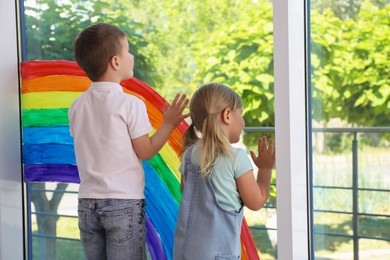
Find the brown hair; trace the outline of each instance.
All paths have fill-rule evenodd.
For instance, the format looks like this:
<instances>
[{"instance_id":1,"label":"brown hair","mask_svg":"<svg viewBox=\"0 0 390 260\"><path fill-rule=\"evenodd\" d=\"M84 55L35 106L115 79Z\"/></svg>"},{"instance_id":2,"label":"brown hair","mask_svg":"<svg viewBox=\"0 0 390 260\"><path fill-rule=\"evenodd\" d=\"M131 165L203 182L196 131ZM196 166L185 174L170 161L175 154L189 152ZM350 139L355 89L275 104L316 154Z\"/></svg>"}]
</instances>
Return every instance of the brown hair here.
<instances>
[{"instance_id":1,"label":"brown hair","mask_svg":"<svg viewBox=\"0 0 390 260\"><path fill-rule=\"evenodd\" d=\"M227 86L219 83L210 83L200 87L193 95L190 104L190 114L192 123L183 135L184 145L184 149L183 151L196 142L200 141L202 145L200 164L202 171L202 175L206 176L209 174L214 163L217 158L222 155L230 155L232 151L231 145L228 139L218 123L217 117L227 108L234 109L242 108L243 103L241 98L237 93ZM196 130L200 131L202 137L200 138L196 135Z\"/></svg>"},{"instance_id":2,"label":"brown hair","mask_svg":"<svg viewBox=\"0 0 390 260\"><path fill-rule=\"evenodd\" d=\"M119 28L113 25L104 23L100 23L88 27L79 34L75 41L74 50L74 54L76 61L78 64L92 81L98 80L105 72L112 57L119 54L122 47L121 40L128 35Z\"/></svg>"}]
</instances>

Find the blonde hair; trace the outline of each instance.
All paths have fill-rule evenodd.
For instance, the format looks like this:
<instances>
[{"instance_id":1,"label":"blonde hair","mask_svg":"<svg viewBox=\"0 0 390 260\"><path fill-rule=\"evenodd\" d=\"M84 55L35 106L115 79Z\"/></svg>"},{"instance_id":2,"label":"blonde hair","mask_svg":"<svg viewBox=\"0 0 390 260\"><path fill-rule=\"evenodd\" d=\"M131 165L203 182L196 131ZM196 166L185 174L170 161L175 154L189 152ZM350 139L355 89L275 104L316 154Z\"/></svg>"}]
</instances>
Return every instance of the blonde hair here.
<instances>
[{"instance_id":1,"label":"blonde hair","mask_svg":"<svg viewBox=\"0 0 390 260\"><path fill-rule=\"evenodd\" d=\"M203 176L207 176L210 172L216 160L220 155L231 155L232 149L231 145L220 124L218 124L218 116L227 108L233 109L242 108L242 99L238 94L226 85L218 83L210 83L200 87L193 95L190 102L190 115L192 123L183 135L184 146L183 151L193 144L194 144L200 141L202 146L200 161L200 165ZM202 137L200 138L196 135L196 130L201 132Z\"/></svg>"}]
</instances>

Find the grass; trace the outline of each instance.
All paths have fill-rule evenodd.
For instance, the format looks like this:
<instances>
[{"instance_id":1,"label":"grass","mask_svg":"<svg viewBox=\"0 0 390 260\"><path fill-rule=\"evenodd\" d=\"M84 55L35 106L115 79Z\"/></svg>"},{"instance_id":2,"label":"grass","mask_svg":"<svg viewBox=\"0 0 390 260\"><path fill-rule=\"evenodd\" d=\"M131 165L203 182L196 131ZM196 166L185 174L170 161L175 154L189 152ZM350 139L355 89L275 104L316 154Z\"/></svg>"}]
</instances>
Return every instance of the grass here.
<instances>
[{"instance_id":1,"label":"grass","mask_svg":"<svg viewBox=\"0 0 390 260\"><path fill-rule=\"evenodd\" d=\"M80 241L63 240L58 238L56 240L57 257L56 260L70 260L84 259L84 256ZM60 217L57 223L57 236L60 237L79 239L79 235L77 223L77 218L72 218ZM45 252L43 252L43 255L40 255L38 244L38 239L52 239L50 238L43 238L33 237L32 245L33 247L33 259L46 259L45 255L44 257ZM35 221L32 225L33 234L37 234L37 225Z\"/></svg>"}]
</instances>

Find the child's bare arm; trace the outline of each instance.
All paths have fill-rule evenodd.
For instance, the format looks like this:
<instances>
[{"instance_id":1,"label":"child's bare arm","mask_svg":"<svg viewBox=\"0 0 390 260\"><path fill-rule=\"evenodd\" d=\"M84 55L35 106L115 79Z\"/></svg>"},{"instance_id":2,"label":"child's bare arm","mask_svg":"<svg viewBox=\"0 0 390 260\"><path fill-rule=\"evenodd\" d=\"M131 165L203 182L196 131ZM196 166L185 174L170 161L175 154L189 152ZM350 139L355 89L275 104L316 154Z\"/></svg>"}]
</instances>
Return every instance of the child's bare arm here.
<instances>
[{"instance_id":1,"label":"child's bare arm","mask_svg":"<svg viewBox=\"0 0 390 260\"><path fill-rule=\"evenodd\" d=\"M254 152L251 151L251 156L254 162L258 168L257 180L254 179L253 171L249 171L241 176L236 180L239 193L244 203L248 208L253 210L257 210L261 209L268 199L271 176L275 160L275 152L272 138L270 139L268 144L266 137L260 137L258 141L258 155L256 156Z\"/></svg>"},{"instance_id":2,"label":"child's bare arm","mask_svg":"<svg viewBox=\"0 0 390 260\"><path fill-rule=\"evenodd\" d=\"M133 146L136 153L139 158L143 160L147 160L151 158L161 149L168 139L170 135L177 125L190 114L182 114L189 101L183 93L183 95L177 94L173 101L171 107L165 102L163 109L163 122L154 135L150 137L146 135L140 137L132 140Z\"/></svg>"}]
</instances>

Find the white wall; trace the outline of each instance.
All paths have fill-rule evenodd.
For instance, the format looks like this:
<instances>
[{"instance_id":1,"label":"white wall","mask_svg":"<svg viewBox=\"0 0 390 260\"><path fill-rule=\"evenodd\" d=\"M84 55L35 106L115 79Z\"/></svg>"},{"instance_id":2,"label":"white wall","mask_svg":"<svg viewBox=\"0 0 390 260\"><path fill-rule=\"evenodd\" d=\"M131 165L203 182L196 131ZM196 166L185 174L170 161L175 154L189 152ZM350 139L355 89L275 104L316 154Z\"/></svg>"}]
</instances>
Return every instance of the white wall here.
<instances>
[{"instance_id":1,"label":"white wall","mask_svg":"<svg viewBox=\"0 0 390 260\"><path fill-rule=\"evenodd\" d=\"M0 41L0 114L0 260L16 260L23 259L24 255L23 216L22 182L20 142L19 90L18 57L17 26L15 1L5 0L0 0L0 34L2 38Z\"/></svg>"}]
</instances>

